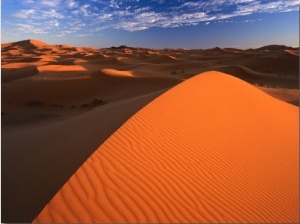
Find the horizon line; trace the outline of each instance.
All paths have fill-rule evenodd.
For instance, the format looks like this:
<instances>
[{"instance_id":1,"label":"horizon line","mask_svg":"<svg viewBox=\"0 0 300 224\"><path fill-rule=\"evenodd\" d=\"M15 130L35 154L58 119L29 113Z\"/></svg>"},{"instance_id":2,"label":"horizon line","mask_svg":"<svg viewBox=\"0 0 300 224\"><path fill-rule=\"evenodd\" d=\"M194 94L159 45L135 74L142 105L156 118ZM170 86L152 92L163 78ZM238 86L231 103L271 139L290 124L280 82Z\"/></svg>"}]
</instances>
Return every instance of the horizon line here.
<instances>
[{"instance_id":1,"label":"horizon line","mask_svg":"<svg viewBox=\"0 0 300 224\"><path fill-rule=\"evenodd\" d=\"M22 40L7 42L1 42L1 45L10 44L27 41L37 41L42 42L47 45L68 45L71 47L79 47L86 48L101 49L118 48L122 47L125 48L133 48L152 49L163 50L167 49L182 50L205 50L218 48L223 49L228 49L232 48L236 49L243 50L257 49L270 46L281 46L289 48L299 48L299 44L298 46L290 46L283 44L279 44L273 43L256 47L243 48L239 47L224 47L218 46L207 48L194 48L176 47L178 48L168 47L163 48L157 47L152 47L133 46L129 46L126 44L121 44L116 46L104 47L99 48L95 47L87 46L71 45L67 43L54 44L50 44L45 41L41 39L22 39Z\"/></svg>"}]
</instances>

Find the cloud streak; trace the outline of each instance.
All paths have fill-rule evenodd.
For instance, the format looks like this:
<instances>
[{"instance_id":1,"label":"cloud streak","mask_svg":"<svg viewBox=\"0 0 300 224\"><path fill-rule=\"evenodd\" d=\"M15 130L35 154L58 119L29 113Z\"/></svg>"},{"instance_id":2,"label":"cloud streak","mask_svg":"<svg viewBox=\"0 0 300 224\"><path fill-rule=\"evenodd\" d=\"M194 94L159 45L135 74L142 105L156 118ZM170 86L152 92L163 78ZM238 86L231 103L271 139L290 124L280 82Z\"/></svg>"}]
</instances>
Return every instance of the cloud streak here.
<instances>
[{"instance_id":1,"label":"cloud streak","mask_svg":"<svg viewBox=\"0 0 300 224\"><path fill-rule=\"evenodd\" d=\"M147 1L137 0L90 0L86 1L72 0L54 0L50 1L42 0L25 0L27 1L15 0L23 5L23 9L13 13L10 17L15 20L15 27L17 31L22 32L45 33L52 29L56 32L58 36L74 33L78 35L84 35L83 33L89 33L96 32L107 29L119 29L129 31L145 30L154 27L168 28L195 25L201 23L208 25L215 21L225 20L233 17L251 15L257 13L269 13L293 11L299 10L299 0L213 0L209 1L183 0L172 1L156 0ZM77 24L75 29L71 29L65 24ZM44 25L42 26L35 25L37 21ZM80 24L85 24L85 26L80 26Z\"/></svg>"}]
</instances>

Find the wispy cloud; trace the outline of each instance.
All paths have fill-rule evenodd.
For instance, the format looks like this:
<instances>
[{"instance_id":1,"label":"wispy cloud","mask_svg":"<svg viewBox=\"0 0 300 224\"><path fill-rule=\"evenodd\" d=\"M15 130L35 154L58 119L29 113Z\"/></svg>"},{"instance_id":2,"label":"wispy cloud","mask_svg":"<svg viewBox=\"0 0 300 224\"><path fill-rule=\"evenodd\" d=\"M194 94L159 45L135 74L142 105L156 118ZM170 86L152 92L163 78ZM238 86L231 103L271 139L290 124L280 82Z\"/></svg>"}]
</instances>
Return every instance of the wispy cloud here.
<instances>
[{"instance_id":1,"label":"wispy cloud","mask_svg":"<svg viewBox=\"0 0 300 224\"><path fill-rule=\"evenodd\" d=\"M91 33L106 29L120 29L130 31L144 30L154 27L161 27L165 28L185 26L198 24L202 22L207 25L214 21L224 21L237 16L244 16L259 13L269 13L293 11L299 10L299 0L213 0L209 1L199 0L178 0L174 1L156 0L147 1L137 0L91 0L87 1L73 0L14 0L23 5L23 9L13 13L12 17L16 20L15 27L20 32L29 32L38 33L49 32L46 30L55 29L58 35L66 35L72 33L76 33L76 35L82 35L82 33ZM34 23L40 21L45 27L41 28ZM65 29L68 23L72 28ZM83 27L79 24L85 24Z\"/></svg>"},{"instance_id":2,"label":"wispy cloud","mask_svg":"<svg viewBox=\"0 0 300 224\"><path fill-rule=\"evenodd\" d=\"M49 19L54 18L59 19L63 19L64 17L64 15L56 11L56 9L43 10L29 9L27 10L21 10L13 15L13 17L20 19L35 19L33 20Z\"/></svg>"},{"instance_id":3,"label":"wispy cloud","mask_svg":"<svg viewBox=\"0 0 300 224\"><path fill-rule=\"evenodd\" d=\"M238 5L235 14L238 15L249 15L255 13L265 13L284 12L293 10L297 9L294 7L299 7L299 1L295 1L291 0L293 1L282 1L270 2L262 4L260 2L254 1L249 4L243 5Z\"/></svg>"},{"instance_id":4,"label":"wispy cloud","mask_svg":"<svg viewBox=\"0 0 300 224\"><path fill-rule=\"evenodd\" d=\"M14 14L12 15L17 18L24 19L28 18L36 14L36 10L32 9L27 9L29 10L21 10Z\"/></svg>"},{"instance_id":5,"label":"wispy cloud","mask_svg":"<svg viewBox=\"0 0 300 224\"><path fill-rule=\"evenodd\" d=\"M21 1L19 0L20 4L24 5L24 7L42 8L57 8L61 6L61 4L64 4L64 1L62 0L50 0L52 1L44 0L25 0Z\"/></svg>"},{"instance_id":6,"label":"wispy cloud","mask_svg":"<svg viewBox=\"0 0 300 224\"><path fill-rule=\"evenodd\" d=\"M48 32L40 28L38 28L32 25L26 24L17 24L17 30L23 33L27 33L40 34L44 34L48 33Z\"/></svg>"},{"instance_id":7,"label":"wispy cloud","mask_svg":"<svg viewBox=\"0 0 300 224\"><path fill-rule=\"evenodd\" d=\"M68 8L77 8L78 7L78 3L76 1L72 0L67 0L66 3L65 3Z\"/></svg>"}]
</instances>

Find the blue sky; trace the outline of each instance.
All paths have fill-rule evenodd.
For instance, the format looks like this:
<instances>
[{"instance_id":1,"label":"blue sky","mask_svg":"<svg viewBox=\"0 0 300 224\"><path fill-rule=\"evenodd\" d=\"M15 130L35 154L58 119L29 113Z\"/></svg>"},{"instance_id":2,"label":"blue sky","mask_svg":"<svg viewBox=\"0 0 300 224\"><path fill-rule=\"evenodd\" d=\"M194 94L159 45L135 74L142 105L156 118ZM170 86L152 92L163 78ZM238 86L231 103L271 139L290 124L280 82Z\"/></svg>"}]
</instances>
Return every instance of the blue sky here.
<instances>
[{"instance_id":1,"label":"blue sky","mask_svg":"<svg viewBox=\"0 0 300 224\"><path fill-rule=\"evenodd\" d=\"M299 46L299 0L173 0L1 0L2 13L1 42L3 43L27 39L38 39L51 44L69 44L75 46L85 46L98 48L123 45L138 47L161 48L192 48L233 47L245 48L258 47L269 44L282 44L290 46Z\"/></svg>"}]
</instances>

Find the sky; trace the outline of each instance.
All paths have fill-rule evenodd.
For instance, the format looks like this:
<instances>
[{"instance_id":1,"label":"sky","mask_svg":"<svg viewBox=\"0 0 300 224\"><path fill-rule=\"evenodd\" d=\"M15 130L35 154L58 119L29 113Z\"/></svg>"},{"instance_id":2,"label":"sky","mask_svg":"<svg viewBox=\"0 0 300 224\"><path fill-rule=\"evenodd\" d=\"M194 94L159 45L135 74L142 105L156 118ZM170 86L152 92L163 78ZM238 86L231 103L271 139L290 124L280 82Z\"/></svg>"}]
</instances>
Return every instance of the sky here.
<instances>
[{"instance_id":1,"label":"sky","mask_svg":"<svg viewBox=\"0 0 300 224\"><path fill-rule=\"evenodd\" d=\"M280 44L295 47L299 47L299 0L1 0L1 42L5 43L27 39L37 39L50 44L68 44L74 46L101 48L124 45L135 47L158 48L183 48L192 49L220 47L235 47L244 49L259 47L271 44Z\"/></svg>"}]
</instances>

